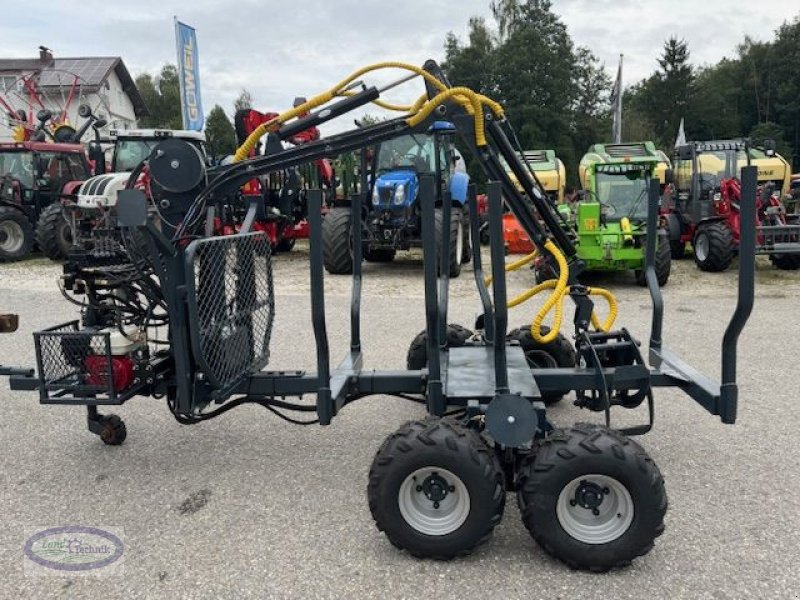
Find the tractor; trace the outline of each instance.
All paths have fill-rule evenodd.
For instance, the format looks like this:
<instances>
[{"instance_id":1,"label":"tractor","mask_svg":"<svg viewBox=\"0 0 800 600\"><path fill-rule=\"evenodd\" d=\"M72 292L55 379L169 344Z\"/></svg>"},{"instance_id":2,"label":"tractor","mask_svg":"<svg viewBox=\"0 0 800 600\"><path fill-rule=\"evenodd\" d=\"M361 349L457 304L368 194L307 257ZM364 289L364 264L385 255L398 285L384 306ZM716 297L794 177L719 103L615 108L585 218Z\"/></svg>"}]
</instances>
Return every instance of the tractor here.
<instances>
[{"instance_id":1,"label":"tractor","mask_svg":"<svg viewBox=\"0 0 800 600\"><path fill-rule=\"evenodd\" d=\"M687 243L692 243L695 264L703 271L716 272L727 270L737 252L741 235L740 225L741 197L740 171L742 167L750 165L752 155L748 140L717 140L719 141L694 142L677 147L675 151L675 181L672 201L663 207L673 257L683 257ZM781 201L781 191L775 188L771 180L765 180L762 174L757 199L757 238L756 253L769 256L772 263L779 269L792 270L800 268L800 225L791 222Z\"/></svg>"},{"instance_id":2,"label":"tractor","mask_svg":"<svg viewBox=\"0 0 800 600\"><path fill-rule=\"evenodd\" d=\"M647 192L661 159L653 143L648 141L622 144L594 144L580 161L579 172L582 190L576 203L559 205L559 210L569 221L576 235L578 254L590 271L610 271L633 270L637 284L647 286L644 268L646 240ZM668 240L665 231L659 230L656 248L655 267L659 285L664 286L669 279L671 264ZM547 265L540 264L538 268L547 270Z\"/></svg>"},{"instance_id":3,"label":"tractor","mask_svg":"<svg viewBox=\"0 0 800 600\"><path fill-rule=\"evenodd\" d=\"M80 144L71 144L27 141L0 144L0 261L22 260L28 256L36 243L45 254L57 252L70 242L65 223L61 215L61 199L75 194L82 181L89 178L91 173L84 149Z\"/></svg>"},{"instance_id":4,"label":"tractor","mask_svg":"<svg viewBox=\"0 0 800 600\"><path fill-rule=\"evenodd\" d=\"M53 259L65 258L72 249L98 250L109 245L112 249L118 246L116 218L117 193L127 185L132 173L136 171L136 184L152 196L148 174L138 169L159 143L169 139L184 139L206 161L204 133L195 131L181 130L137 129L133 130L110 130L107 138L101 139L97 133L94 141L89 144L89 156L94 164L94 175L79 186L72 200L64 202L60 209L60 218L68 224L70 235L69 245L57 253L47 253ZM110 161L106 161L106 153L110 151ZM153 203L152 210L160 209Z\"/></svg>"},{"instance_id":5,"label":"tractor","mask_svg":"<svg viewBox=\"0 0 800 600\"><path fill-rule=\"evenodd\" d=\"M35 128L25 129L27 141L0 144L0 261L22 260L30 253L36 244L45 255L52 257L64 256L72 241L69 225L62 215L62 203L73 197L80 183L91 176L91 164L79 142L90 126L97 132L106 122L93 116L88 105L81 105L78 114L86 120L78 130L69 125L61 124L51 131L52 112L41 109L37 114L38 124Z\"/></svg>"},{"instance_id":6,"label":"tractor","mask_svg":"<svg viewBox=\"0 0 800 600\"><path fill-rule=\"evenodd\" d=\"M438 231L444 226L443 203L450 203L452 207L447 227L451 233L448 252L450 277L458 277L462 264L469 260L469 234L467 227L466 193L469 179L465 172L454 170L456 159L452 140L455 129L451 123L435 121L427 132L401 136L379 145L373 152L368 185L370 202L361 215L364 260L371 262L391 262L398 251L421 245L422 215L419 200L419 177L426 175L435 176L437 192L435 221ZM326 269L332 274L350 274L353 268L352 229L351 207L339 205L330 210L324 219L323 234Z\"/></svg>"}]
</instances>

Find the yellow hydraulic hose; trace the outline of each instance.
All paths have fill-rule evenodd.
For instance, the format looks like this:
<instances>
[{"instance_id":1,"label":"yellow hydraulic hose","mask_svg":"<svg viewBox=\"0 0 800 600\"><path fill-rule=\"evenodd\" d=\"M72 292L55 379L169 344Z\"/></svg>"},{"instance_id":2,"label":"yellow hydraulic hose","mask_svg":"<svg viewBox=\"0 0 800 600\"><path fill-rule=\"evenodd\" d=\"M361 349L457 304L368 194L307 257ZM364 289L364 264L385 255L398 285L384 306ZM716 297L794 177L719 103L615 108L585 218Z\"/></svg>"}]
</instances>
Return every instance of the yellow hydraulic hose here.
<instances>
[{"instance_id":1,"label":"yellow hydraulic hose","mask_svg":"<svg viewBox=\"0 0 800 600\"><path fill-rule=\"evenodd\" d=\"M505 272L510 272L518 269L533 261L538 255L538 250L534 250L533 252L517 260L512 262L505 265ZM487 288L493 281L493 277L494 276L490 275L484 279Z\"/></svg>"},{"instance_id":2,"label":"yellow hydraulic hose","mask_svg":"<svg viewBox=\"0 0 800 600\"><path fill-rule=\"evenodd\" d=\"M546 344L555 340L560 330L563 317L563 303L571 287L567 285L568 271L568 266L564 255L552 241L548 240L545 244L545 249L552 254L558 264L559 272L558 279L547 280L537 285L509 300L507 304L508 308L516 307L543 291L549 289L553 291L537 313L531 325L531 334L536 342ZM603 288L589 287L586 294L603 297L609 305L609 314L602 324L594 310L591 315L591 321L594 328L599 331L609 331L616 319L618 312L618 305L615 297L611 292ZM506 265L505 271L513 271L530 262L535 258L537 252L533 253ZM542 326L549 312L554 309L553 325L547 335L542 335ZM486 278L486 286L490 284L492 280L491 276Z\"/></svg>"},{"instance_id":3,"label":"yellow hydraulic hose","mask_svg":"<svg viewBox=\"0 0 800 600\"><path fill-rule=\"evenodd\" d=\"M246 158L256 145L261 137L269 131L273 131L286 122L331 101L334 97L347 94L345 88L364 74L378 69L395 68L410 71L422 77L441 92L429 101L425 102L424 97L419 99L409 107L414 114L407 122L417 124L424 118L417 118L423 111L426 118L440 104L451 97L464 106L467 111L475 115L476 143L483 147L486 143L481 107L485 104L499 117L503 117L503 110L500 104L465 87L449 88L435 77L420 67L402 62L382 62L364 67L356 71L328 90L260 125L252 132L234 154L234 162L238 162ZM377 101L391 110L405 110L404 106Z\"/></svg>"}]
</instances>

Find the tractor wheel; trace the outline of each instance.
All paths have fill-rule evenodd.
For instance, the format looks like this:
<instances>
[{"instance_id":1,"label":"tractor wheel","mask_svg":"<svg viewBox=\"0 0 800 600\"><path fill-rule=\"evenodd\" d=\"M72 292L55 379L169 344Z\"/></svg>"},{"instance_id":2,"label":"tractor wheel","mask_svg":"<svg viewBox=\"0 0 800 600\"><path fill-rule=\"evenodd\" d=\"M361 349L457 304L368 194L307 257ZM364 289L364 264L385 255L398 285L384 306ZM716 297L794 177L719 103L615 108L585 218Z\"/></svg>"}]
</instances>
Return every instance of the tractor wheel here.
<instances>
[{"instance_id":1,"label":"tractor wheel","mask_svg":"<svg viewBox=\"0 0 800 600\"><path fill-rule=\"evenodd\" d=\"M410 346L407 355L407 368L410 370L420 370L427 367L428 360L427 353L427 332L424 330L415 337ZM467 340L473 336L473 332L457 324L449 324L447 328L446 343L447 347L462 347L466 344Z\"/></svg>"},{"instance_id":2,"label":"tractor wheel","mask_svg":"<svg viewBox=\"0 0 800 600\"><path fill-rule=\"evenodd\" d=\"M776 268L783 270L795 270L800 269L800 255L794 254L775 254L769 256L770 260Z\"/></svg>"},{"instance_id":3,"label":"tractor wheel","mask_svg":"<svg viewBox=\"0 0 800 600\"><path fill-rule=\"evenodd\" d=\"M276 245L274 251L277 252L287 252L291 251L294 247L296 242L296 238L292 237L288 238L282 238Z\"/></svg>"},{"instance_id":4,"label":"tractor wheel","mask_svg":"<svg viewBox=\"0 0 800 600\"><path fill-rule=\"evenodd\" d=\"M470 263L472 256L470 218L468 210L465 206L463 210L463 220L464 242L461 263L466 264Z\"/></svg>"},{"instance_id":5,"label":"tractor wheel","mask_svg":"<svg viewBox=\"0 0 800 600\"><path fill-rule=\"evenodd\" d=\"M659 234L655 258L655 269L659 286L662 287L668 282L671 270L671 248L670 243L666 235ZM639 269L634 272L637 283L642 287L646 287L647 283L644 269Z\"/></svg>"},{"instance_id":6,"label":"tractor wheel","mask_svg":"<svg viewBox=\"0 0 800 600\"><path fill-rule=\"evenodd\" d=\"M725 270L730 266L734 253L732 232L724 222L716 221L699 226L695 235L693 243L694 249L694 259L696 264L701 270L711 272L720 272Z\"/></svg>"},{"instance_id":7,"label":"tractor wheel","mask_svg":"<svg viewBox=\"0 0 800 600\"><path fill-rule=\"evenodd\" d=\"M350 274L353 270L351 208L336 207L329 211L323 220L321 233L322 237L324 266L330 274Z\"/></svg>"},{"instance_id":8,"label":"tractor wheel","mask_svg":"<svg viewBox=\"0 0 800 600\"><path fill-rule=\"evenodd\" d=\"M0 206L0 262L21 260L27 257L32 251L34 242L34 232L30 222L23 212L9 206Z\"/></svg>"},{"instance_id":9,"label":"tractor wheel","mask_svg":"<svg viewBox=\"0 0 800 600\"><path fill-rule=\"evenodd\" d=\"M46 207L42 212L36 225L35 236L36 242L40 250L51 260L60 260L67 257L72 246L73 242L72 228L64 213L64 207L59 203L55 203Z\"/></svg>"},{"instance_id":10,"label":"tractor wheel","mask_svg":"<svg viewBox=\"0 0 800 600\"><path fill-rule=\"evenodd\" d=\"M479 241L481 245L490 245L490 239L488 217L485 213L479 216Z\"/></svg>"},{"instance_id":11,"label":"tractor wheel","mask_svg":"<svg viewBox=\"0 0 800 600\"><path fill-rule=\"evenodd\" d=\"M576 366L576 353L574 348L567 338L560 333L552 342L545 344L536 341L532 336L529 325L512 330L507 336L508 340L518 341L524 353L529 366L533 368L568 368ZM563 398L564 392L544 392L541 397L546 406L553 405ZM551 331L548 327L544 326L540 330L545 335Z\"/></svg>"},{"instance_id":12,"label":"tractor wheel","mask_svg":"<svg viewBox=\"0 0 800 600\"><path fill-rule=\"evenodd\" d=\"M364 259L369 262L382 263L392 262L395 258L396 252L394 249L386 248L378 248L370 250L366 249L364 251Z\"/></svg>"},{"instance_id":13,"label":"tractor wheel","mask_svg":"<svg viewBox=\"0 0 800 600\"><path fill-rule=\"evenodd\" d=\"M518 472L518 502L524 524L536 542L548 553L573 568L600 572L623 566L652 550L655 539L664 531L664 518L668 503L663 479L658 468L642 447L624 436L604 427L576 425L569 429L556 430L538 444L537 450L524 460Z\"/></svg>"},{"instance_id":14,"label":"tractor wheel","mask_svg":"<svg viewBox=\"0 0 800 600\"><path fill-rule=\"evenodd\" d=\"M449 419L429 418L423 421L411 421L387 438L375 456L369 473L368 496L370 510L379 530L384 532L392 544L416 557L445 560L470 554L477 546L487 541L502 517L505 503L504 476L494 452L489 449L477 433Z\"/></svg>"},{"instance_id":15,"label":"tractor wheel","mask_svg":"<svg viewBox=\"0 0 800 600\"><path fill-rule=\"evenodd\" d=\"M679 240L670 240L669 243L671 255L671 258L675 260L680 260L685 258L686 248L686 242Z\"/></svg>"},{"instance_id":16,"label":"tractor wheel","mask_svg":"<svg viewBox=\"0 0 800 600\"><path fill-rule=\"evenodd\" d=\"M460 208L453 207L451 210L450 227L449 268L449 276L455 278L459 276L461 271L461 264L464 251L465 239L465 230L462 216L462 212ZM443 214L441 209L437 209L435 213L435 225L437 234L436 238L437 244L437 257L441 256L442 250L441 246L442 238L441 231L442 233Z\"/></svg>"}]
</instances>

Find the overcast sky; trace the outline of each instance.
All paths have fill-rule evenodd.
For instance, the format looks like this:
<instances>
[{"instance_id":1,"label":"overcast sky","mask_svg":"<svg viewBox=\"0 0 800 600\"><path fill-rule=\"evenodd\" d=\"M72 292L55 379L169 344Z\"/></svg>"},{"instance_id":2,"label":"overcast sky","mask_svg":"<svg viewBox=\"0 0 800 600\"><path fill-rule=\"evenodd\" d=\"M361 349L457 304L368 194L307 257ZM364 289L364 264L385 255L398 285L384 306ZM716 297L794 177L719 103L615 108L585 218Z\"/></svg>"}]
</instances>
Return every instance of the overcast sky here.
<instances>
[{"instance_id":1,"label":"overcast sky","mask_svg":"<svg viewBox=\"0 0 800 600\"><path fill-rule=\"evenodd\" d=\"M52 48L56 56L121 56L134 76L144 71L157 72L163 64L176 61L172 15L197 28L204 109L208 111L217 102L231 114L233 100L244 86L253 93L256 108L267 110L286 109L297 95L309 96L328 87L356 68L380 60L397 60L419 64L429 57L442 59L444 37L449 30L463 38L470 15L490 16L489 0L407 0L401 1L312 0L290 2L282 0L140 0L122 3L105 0L48 0L46 10L5 11L0 24L0 57L34 57L40 44ZM625 54L624 80L627 86L653 71L664 39L672 34L687 39L695 64L713 63L725 56L732 56L745 34L761 40L768 39L780 24L800 14L799 0L771 0L767 3L737 0L682 0L642 2L635 0L554 0L554 10L560 14L576 44L587 46L603 61L610 74L615 74L619 53ZM416 98L417 90L398 90L396 97Z\"/></svg>"}]
</instances>

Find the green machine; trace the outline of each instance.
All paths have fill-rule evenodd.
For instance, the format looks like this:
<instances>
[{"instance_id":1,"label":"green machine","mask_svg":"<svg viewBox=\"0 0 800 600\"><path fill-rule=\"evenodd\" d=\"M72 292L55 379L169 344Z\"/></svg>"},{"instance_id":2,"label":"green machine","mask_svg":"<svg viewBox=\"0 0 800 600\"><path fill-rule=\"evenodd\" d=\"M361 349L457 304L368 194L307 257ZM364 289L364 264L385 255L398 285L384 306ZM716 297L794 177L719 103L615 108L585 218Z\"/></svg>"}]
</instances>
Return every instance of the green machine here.
<instances>
[{"instance_id":1,"label":"green machine","mask_svg":"<svg viewBox=\"0 0 800 600\"><path fill-rule=\"evenodd\" d=\"M647 198L651 177L663 176L662 185L667 183L671 173L670 168L662 168L663 154L657 151L654 144L650 141L620 144L594 144L580 161L579 174L582 189L576 200L559 205L560 212L567 218L577 235L578 254L589 271L610 271L633 270L638 285L647 286L644 274ZM666 285L670 274L671 260L668 238L664 230L659 229L655 266L659 285Z\"/></svg>"}]
</instances>

